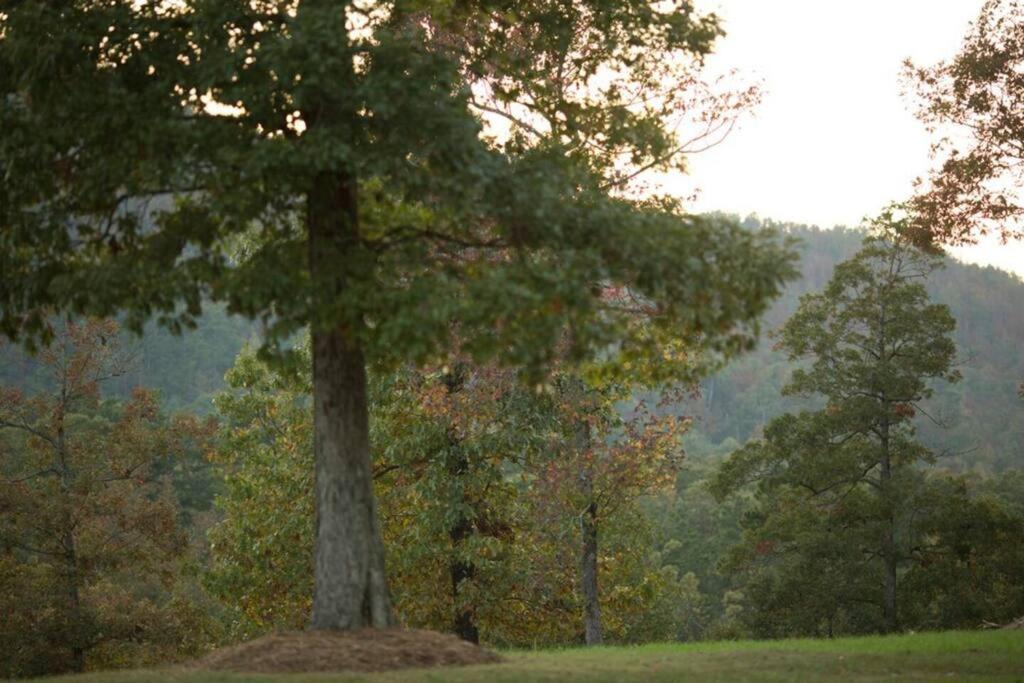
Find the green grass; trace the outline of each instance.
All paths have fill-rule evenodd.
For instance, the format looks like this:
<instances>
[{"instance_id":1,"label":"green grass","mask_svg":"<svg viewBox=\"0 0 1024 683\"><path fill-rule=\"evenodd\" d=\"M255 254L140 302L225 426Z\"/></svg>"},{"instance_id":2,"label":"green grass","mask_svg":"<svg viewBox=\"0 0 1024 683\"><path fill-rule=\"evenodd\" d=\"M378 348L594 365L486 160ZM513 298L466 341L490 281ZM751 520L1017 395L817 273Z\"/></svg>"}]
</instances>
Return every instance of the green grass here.
<instances>
[{"instance_id":1,"label":"green grass","mask_svg":"<svg viewBox=\"0 0 1024 683\"><path fill-rule=\"evenodd\" d=\"M166 670L96 673L42 680L75 683L340 683L363 681L374 683L508 683L524 681L632 682L821 681L995 681L1024 683L1024 631L926 633L885 637L863 637L828 640L798 640L665 644L505 653L505 663L483 666L404 671L372 675L307 674L303 675L251 675L189 672Z\"/></svg>"}]
</instances>

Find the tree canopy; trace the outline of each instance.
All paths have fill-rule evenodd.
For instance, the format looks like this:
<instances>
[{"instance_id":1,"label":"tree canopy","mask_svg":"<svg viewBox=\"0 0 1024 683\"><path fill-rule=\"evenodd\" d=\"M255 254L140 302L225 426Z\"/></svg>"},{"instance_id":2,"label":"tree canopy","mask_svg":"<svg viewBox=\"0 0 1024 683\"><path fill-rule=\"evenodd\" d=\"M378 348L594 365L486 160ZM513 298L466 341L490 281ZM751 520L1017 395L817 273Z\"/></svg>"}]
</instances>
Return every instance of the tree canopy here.
<instances>
[{"instance_id":1,"label":"tree canopy","mask_svg":"<svg viewBox=\"0 0 1024 683\"><path fill-rule=\"evenodd\" d=\"M939 162L910 203L917 216L915 230L920 239L954 244L974 242L978 236L993 232L1004 240L1024 237L1020 219L1024 209L1019 191L1024 177L1024 94L1022 71L1024 64L1024 6L1016 0L987 0L967 33L959 53L952 59L928 67L906 63L905 79L916 91L919 117L936 137L932 152Z\"/></svg>"},{"instance_id":2,"label":"tree canopy","mask_svg":"<svg viewBox=\"0 0 1024 683\"><path fill-rule=\"evenodd\" d=\"M807 365L796 368L784 392L820 395L825 400L822 409L783 415L767 425L763 441L750 442L724 462L714 486L721 493L758 481L765 501L759 522L748 535L748 562L758 555L771 554L784 568L755 584L760 591L759 619L767 624L787 610L809 620L806 631L825 621L830 635L838 618L855 614L859 603L875 601L877 623L888 632L899 629L898 588L903 566L917 558L927 544L912 528L931 513L915 463L934 461L934 455L916 440L912 417L926 410L922 402L932 395L932 380L958 381L959 375L953 367L956 351L951 335L956 323L945 306L930 302L923 281L942 261L908 244L903 234L906 222L887 212L873 223L878 232L850 259L839 264L824 291L803 297L799 310L780 330L779 343L793 359L806 359Z\"/></svg>"},{"instance_id":3,"label":"tree canopy","mask_svg":"<svg viewBox=\"0 0 1024 683\"><path fill-rule=\"evenodd\" d=\"M240 5L226 2L126 3L77 2L57 5L19 4L5 13L2 52L4 195L4 332L33 341L46 334L45 317L52 308L102 315L122 311L136 329L152 313L169 326L191 325L207 299L228 301L228 309L264 321L270 343L281 342L307 323L347 322L372 361L422 359L448 340L455 319L467 349L524 363L543 363L564 327L573 326L580 346L600 350L621 339L623 311L594 296L594 283L627 284L679 338L732 348L750 337L734 323L749 323L780 281L784 256L765 236L748 234L725 221L688 217L667 205L642 205L609 196L606 184L614 165L589 159L597 139L606 140L615 159L630 151L635 163L673 163L679 156L665 153L672 135L654 114L633 111L615 85L595 90L587 84L602 69L628 66L634 80L654 79L652 60L678 54L687 65L708 51L718 31L714 16L697 16L687 3L655 12L643 2L573 4L568 19L542 5L478 6L427 12L417 6L321 3ZM583 142L545 138L534 145L489 145L472 110L474 77L506 84L508 100L529 90L550 88L551 69L527 69L527 54L539 59L579 28L582 44L561 46L582 73L561 77L578 95L563 95L557 114ZM307 262L306 197L320 172L339 169L357 179L359 235L344 252L353 272L327 302ZM257 245L244 261L233 258L233 236L255 233ZM345 105L346 119L333 121L327 108ZM651 346L650 330L635 335L634 346ZM546 30L526 33L516 28L529 19ZM457 24L467 41L451 39ZM640 51L637 35L653 40Z\"/></svg>"},{"instance_id":4,"label":"tree canopy","mask_svg":"<svg viewBox=\"0 0 1024 683\"><path fill-rule=\"evenodd\" d=\"M544 3L386 4L321 0L239 3L227 0L138 3L83 0L58 4L18 3L4 10L0 27L0 163L6 178L0 193L1 331L32 344L48 341L52 312L122 316L137 331L151 315L173 329L193 324L208 299L263 323L270 353L306 325L312 332L317 530L313 625L332 629L392 623L370 468L366 365L426 360L450 343L457 327L462 349L478 360L498 357L538 377L568 331L571 360L609 353L624 364L659 358L652 375L684 372L751 346L760 312L790 274L788 250L764 234L747 232L732 223L687 216L671 200L632 201L616 191L619 163L642 169L665 167L682 148L663 113L676 108L671 63L699 64L719 32L715 17L698 15L688 1L653 6L643 0L579 0L556 10ZM472 105L483 90L496 106L527 110L505 143L485 134ZM521 131L546 115L551 134L530 141ZM244 235L254 246L244 259L234 258L234 247ZM675 345L688 349L684 364L671 361Z\"/></svg>"}]
</instances>

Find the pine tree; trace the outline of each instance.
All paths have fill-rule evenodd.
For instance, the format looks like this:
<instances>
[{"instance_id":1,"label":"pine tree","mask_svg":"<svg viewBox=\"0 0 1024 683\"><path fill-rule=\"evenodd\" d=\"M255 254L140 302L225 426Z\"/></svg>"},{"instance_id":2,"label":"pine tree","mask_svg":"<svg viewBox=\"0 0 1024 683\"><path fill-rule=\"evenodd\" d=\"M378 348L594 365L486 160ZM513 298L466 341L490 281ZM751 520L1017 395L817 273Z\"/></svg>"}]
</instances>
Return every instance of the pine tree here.
<instances>
[{"instance_id":1,"label":"pine tree","mask_svg":"<svg viewBox=\"0 0 1024 683\"><path fill-rule=\"evenodd\" d=\"M945 305L930 303L923 280L941 264L939 257L919 250L902 237L906 222L887 211L873 224L877 232L854 257L838 265L824 292L805 296L796 314L782 327L778 343L794 359L806 360L806 366L796 370L783 392L821 397L822 409L784 415L766 426L764 440L750 443L727 459L715 482L720 494L757 479L768 504L749 541L760 554L770 552L802 558L805 576L833 577L815 592L804 591L825 618L862 597L862 591L844 592L857 584L858 564L877 569L881 589L873 599L880 609L884 630L891 632L899 629L898 593L901 570L912 557L913 502L923 483L917 464L931 462L935 456L915 439L914 417L928 415L922 403L932 394L932 380L956 381L959 376L953 365L956 349L951 337L955 322Z\"/></svg>"}]
</instances>

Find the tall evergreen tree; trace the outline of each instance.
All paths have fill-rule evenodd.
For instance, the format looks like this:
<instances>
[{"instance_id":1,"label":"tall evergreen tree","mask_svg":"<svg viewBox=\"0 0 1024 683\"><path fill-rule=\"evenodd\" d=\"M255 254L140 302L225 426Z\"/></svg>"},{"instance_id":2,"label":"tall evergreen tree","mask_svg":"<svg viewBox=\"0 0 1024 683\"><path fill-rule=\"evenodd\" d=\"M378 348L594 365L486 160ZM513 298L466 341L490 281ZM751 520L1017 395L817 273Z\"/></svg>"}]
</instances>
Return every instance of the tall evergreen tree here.
<instances>
[{"instance_id":1,"label":"tall evergreen tree","mask_svg":"<svg viewBox=\"0 0 1024 683\"><path fill-rule=\"evenodd\" d=\"M840 264L823 292L804 297L796 314L782 327L779 343L793 359L805 359L808 365L795 371L784 392L821 396L825 405L819 410L784 415L767 425L764 439L747 445L727 459L715 483L720 493L759 479L764 497L790 501L767 512L768 521L759 530L775 536L760 538L762 552L779 543L775 551L800 553L812 566L817 562L809 553L820 553L822 574L832 574L854 562L881 570L878 602L886 631L898 630L898 588L901 569L912 556L911 522L915 514L914 501L922 483L917 463L931 461L935 456L915 439L914 416L925 412L921 403L932 394L931 380L957 381L959 375L952 367L956 350L951 335L956 323L945 306L929 302L923 279L942 264L939 258L911 246L901 235L907 224L887 211L873 226L878 231L852 259ZM831 582L821 589L841 602L845 579ZM794 499L806 501L794 509ZM808 505L817 514L806 514Z\"/></svg>"}]
</instances>

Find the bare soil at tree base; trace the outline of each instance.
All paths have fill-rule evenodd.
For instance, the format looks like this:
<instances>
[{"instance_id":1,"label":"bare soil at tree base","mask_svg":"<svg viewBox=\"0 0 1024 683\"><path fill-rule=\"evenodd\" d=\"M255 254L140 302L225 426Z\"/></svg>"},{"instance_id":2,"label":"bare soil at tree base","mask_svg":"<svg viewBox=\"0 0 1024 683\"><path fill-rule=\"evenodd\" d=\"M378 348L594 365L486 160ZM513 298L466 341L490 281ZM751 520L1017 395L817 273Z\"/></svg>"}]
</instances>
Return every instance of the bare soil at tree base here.
<instances>
[{"instance_id":1,"label":"bare soil at tree base","mask_svg":"<svg viewBox=\"0 0 1024 683\"><path fill-rule=\"evenodd\" d=\"M237 645L217 650L188 665L187 669L250 673L378 672L401 669L497 663L502 660L498 655L451 635L423 630L397 629L364 629L352 631L326 631L318 630L279 632Z\"/></svg>"}]
</instances>

